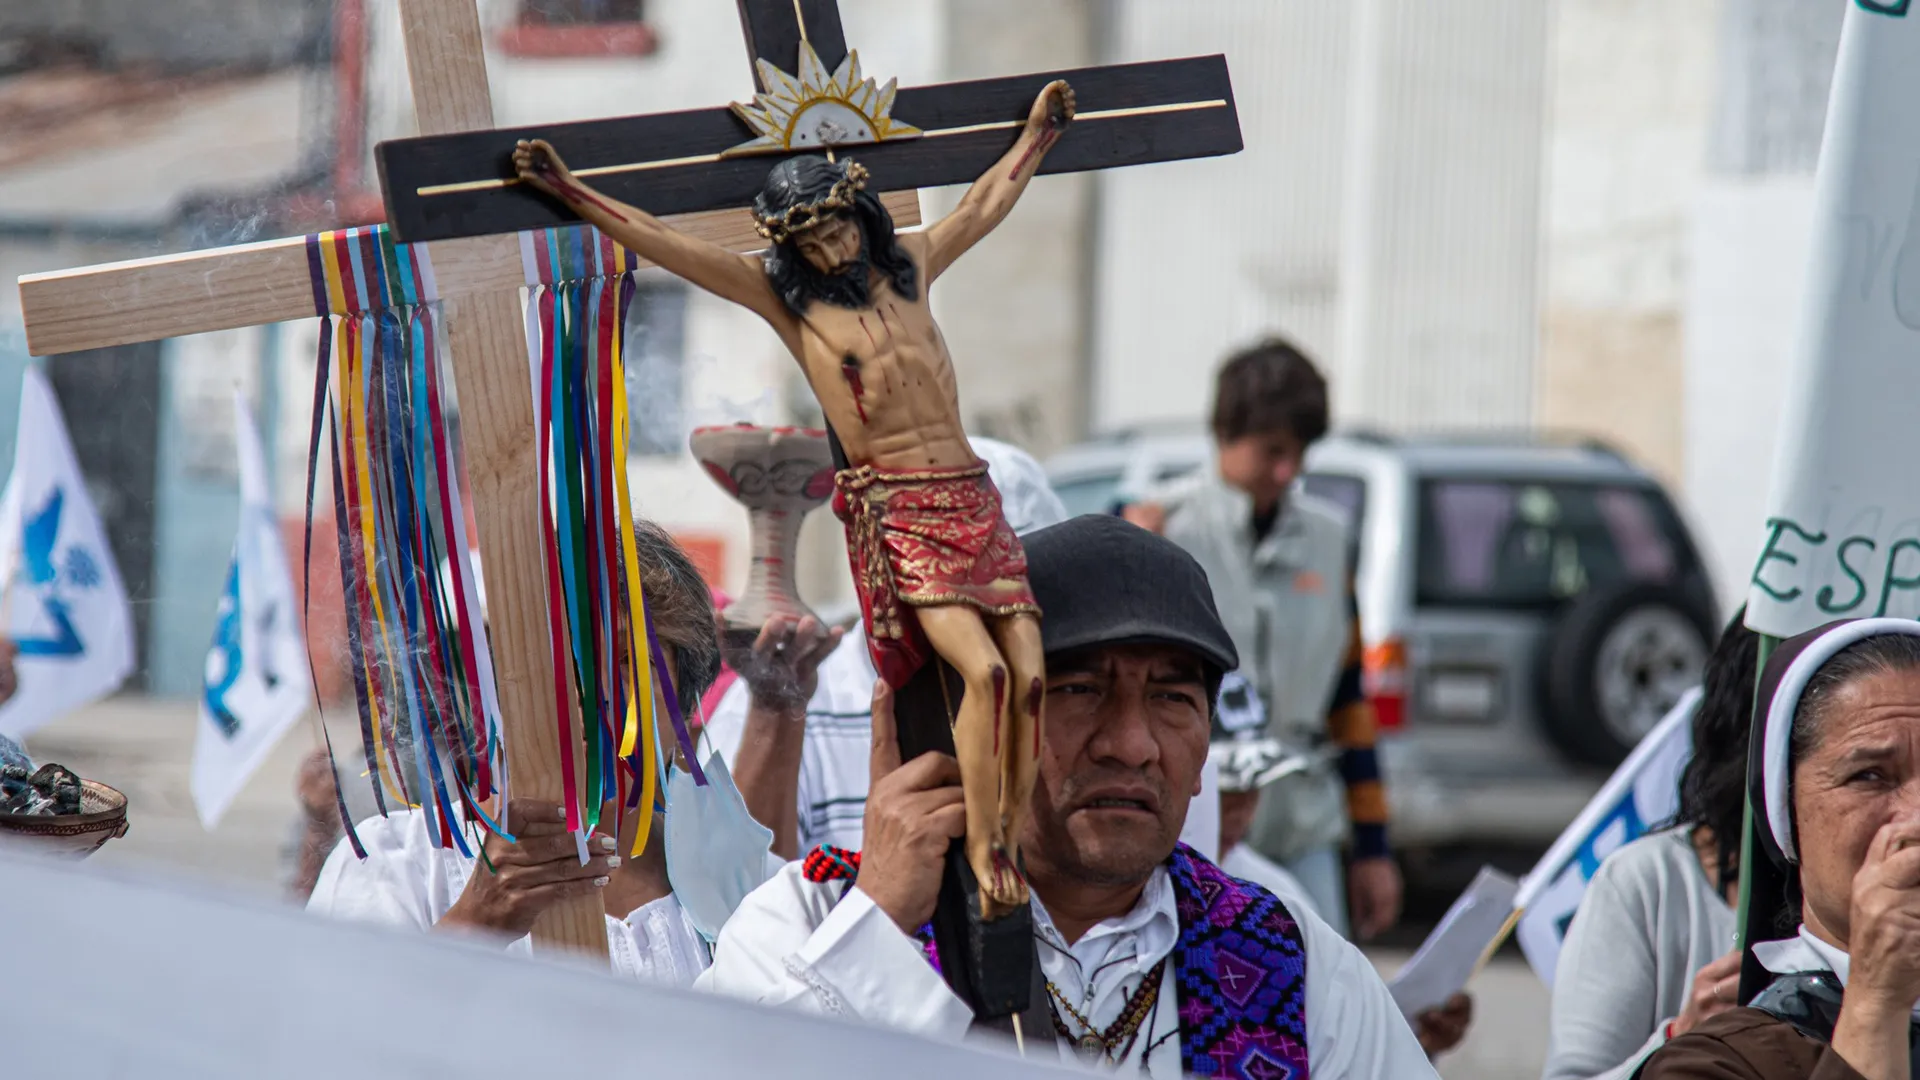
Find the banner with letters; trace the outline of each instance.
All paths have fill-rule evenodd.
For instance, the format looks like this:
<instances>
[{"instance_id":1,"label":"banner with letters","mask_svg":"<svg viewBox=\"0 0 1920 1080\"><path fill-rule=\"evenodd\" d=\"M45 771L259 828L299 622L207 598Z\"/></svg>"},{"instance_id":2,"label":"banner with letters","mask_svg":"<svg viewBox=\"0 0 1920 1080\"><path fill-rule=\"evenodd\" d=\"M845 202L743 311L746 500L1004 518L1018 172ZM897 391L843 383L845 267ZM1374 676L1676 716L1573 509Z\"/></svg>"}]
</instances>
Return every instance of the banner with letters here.
<instances>
[{"instance_id":1,"label":"banner with letters","mask_svg":"<svg viewBox=\"0 0 1920 1080\"><path fill-rule=\"evenodd\" d=\"M1838 618L1875 616L1920 617L1920 385L1920 107L1920 19L1909 17L1909 0L1856 0L1847 11L1816 182L1814 234L1779 432L1761 552L1751 578L1746 625L1764 633L1786 638Z\"/></svg>"}]
</instances>

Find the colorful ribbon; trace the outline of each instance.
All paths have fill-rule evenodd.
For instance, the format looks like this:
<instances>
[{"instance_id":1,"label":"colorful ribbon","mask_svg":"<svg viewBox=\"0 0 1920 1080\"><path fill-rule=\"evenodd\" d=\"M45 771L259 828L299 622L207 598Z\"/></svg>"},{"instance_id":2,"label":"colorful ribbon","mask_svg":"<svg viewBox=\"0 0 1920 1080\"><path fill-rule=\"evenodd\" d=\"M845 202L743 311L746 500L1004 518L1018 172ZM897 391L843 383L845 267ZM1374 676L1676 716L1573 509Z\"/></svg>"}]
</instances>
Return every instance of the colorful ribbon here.
<instances>
[{"instance_id":1,"label":"colorful ribbon","mask_svg":"<svg viewBox=\"0 0 1920 1080\"><path fill-rule=\"evenodd\" d=\"M317 314L324 320L316 370L309 467L305 569L310 587L313 507L322 435L328 436L335 522L347 628L347 648L367 770L382 815L391 800L427 810L436 843L472 855L460 822L508 835L482 804L497 796L504 809L507 775L494 674L470 564L456 460L447 427L447 400L442 390L448 362L430 261L424 249L394 244L384 227L322 233L306 239ZM365 854L341 798L338 807L356 854ZM446 579L438 572L443 560L451 565Z\"/></svg>"},{"instance_id":2,"label":"colorful ribbon","mask_svg":"<svg viewBox=\"0 0 1920 1080\"><path fill-rule=\"evenodd\" d=\"M706 782L693 759L691 739L648 615L637 554L626 468L629 428L624 349L635 259L591 228L573 227L520 234L527 294L527 339L541 461L541 501L550 511L545 523L555 699L561 743L575 746L574 722L585 749L583 770L576 776L571 755L563 755L563 777L572 828L592 828L609 797L628 809L655 806L664 770L657 702L663 698L676 736L700 783ZM630 850L637 857L646 846L652 815L641 813Z\"/></svg>"},{"instance_id":3,"label":"colorful ribbon","mask_svg":"<svg viewBox=\"0 0 1920 1080\"><path fill-rule=\"evenodd\" d=\"M505 810L509 783L495 677L466 535L457 451L448 426L450 369L431 263L424 249L394 243L384 226L318 234L306 240L317 314L323 319L309 446L306 570L311 577L313 512L323 436L327 441L351 670L365 762L382 815L391 801L427 812L436 844L472 854L461 824L511 837L482 803ZM626 470L630 418L623 347L635 259L598 233L578 227L521 234L527 285L526 327L538 444L552 678L567 824L582 844L609 800L628 809L657 806L665 766L657 702L663 699L678 745L698 783L705 783L644 596ZM652 814L641 813L632 843L633 856L646 848ZM366 855L341 798L338 809L356 854Z\"/></svg>"}]
</instances>

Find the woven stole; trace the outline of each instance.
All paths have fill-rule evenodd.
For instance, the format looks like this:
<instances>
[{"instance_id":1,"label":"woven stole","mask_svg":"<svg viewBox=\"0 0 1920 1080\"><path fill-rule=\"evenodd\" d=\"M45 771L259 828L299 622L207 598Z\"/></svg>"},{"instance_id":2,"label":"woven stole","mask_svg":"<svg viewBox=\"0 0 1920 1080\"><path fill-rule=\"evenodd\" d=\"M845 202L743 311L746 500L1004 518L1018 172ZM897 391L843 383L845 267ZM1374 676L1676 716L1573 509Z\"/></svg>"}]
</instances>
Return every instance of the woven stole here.
<instances>
[{"instance_id":1,"label":"woven stole","mask_svg":"<svg viewBox=\"0 0 1920 1080\"><path fill-rule=\"evenodd\" d=\"M1182 843L1167 861L1178 913L1179 935L1173 952L1183 1072L1196 1076L1259 1080L1309 1080L1306 1031L1306 952L1299 928L1284 904L1261 887L1231 877ZM859 869L859 853L824 846L806 856L802 872L811 881L853 880ZM935 971L941 969L930 924L914 934Z\"/></svg>"}]
</instances>

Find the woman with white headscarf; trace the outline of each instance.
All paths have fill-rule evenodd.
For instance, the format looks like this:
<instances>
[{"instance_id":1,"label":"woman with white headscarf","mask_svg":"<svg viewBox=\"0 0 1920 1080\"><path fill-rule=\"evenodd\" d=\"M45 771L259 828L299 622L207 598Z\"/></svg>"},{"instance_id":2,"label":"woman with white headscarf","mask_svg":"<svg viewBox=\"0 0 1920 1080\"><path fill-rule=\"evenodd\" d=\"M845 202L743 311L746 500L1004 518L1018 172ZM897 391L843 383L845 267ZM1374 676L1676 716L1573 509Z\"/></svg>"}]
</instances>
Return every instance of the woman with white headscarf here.
<instances>
[{"instance_id":1,"label":"woman with white headscarf","mask_svg":"<svg viewBox=\"0 0 1920 1080\"><path fill-rule=\"evenodd\" d=\"M1820 1080L1909 1080L1915 1076L1913 1009L1920 998L1920 622L1874 618L1836 623L1783 642L1763 671L1759 698L1765 721L1755 740L1751 787L1763 855L1786 871L1788 902L1781 914L1783 937L1751 948L1772 981L1745 1007L1724 1012L1663 1046L1639 1073L1650 1080L1810 1077Z\"/></svg>"}]
</instances>

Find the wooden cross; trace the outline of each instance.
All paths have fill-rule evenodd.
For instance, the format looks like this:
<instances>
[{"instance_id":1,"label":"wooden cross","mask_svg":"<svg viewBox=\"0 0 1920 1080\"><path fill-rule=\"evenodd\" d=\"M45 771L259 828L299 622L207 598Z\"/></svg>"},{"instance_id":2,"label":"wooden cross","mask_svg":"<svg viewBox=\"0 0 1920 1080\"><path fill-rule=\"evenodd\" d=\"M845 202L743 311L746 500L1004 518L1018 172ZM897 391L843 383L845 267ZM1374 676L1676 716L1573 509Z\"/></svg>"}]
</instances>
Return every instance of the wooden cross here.
<instances>
[{"instance_id":1,"label":"wooden cross","mask_svg":"<svg viewBox=\"0 0 1920 1080\"><path fill-rule=\"evenodd\" d=\"M545 581L539 520L524 511L536 503L538 454L519 291L524 284L518 242L509 235L434 244L429 250L442 300L462 415L461 427L489 605L490 635L514 794L560 802L562 787L547 638ZM313 317L315 301L304 236L26 276L19 283L29 350L38 356ZM419 127L430 134L486 129L494 120L475 0L398 0ZM599 897L587 897L552 910L534 928L535 943L606 956L605 922ZM681 217L675 226L738 251L764 246L744 210ZM908 192L887 199L889 211L904 224L919 221L917 196Z\"/></svg>"}]
</instances>

